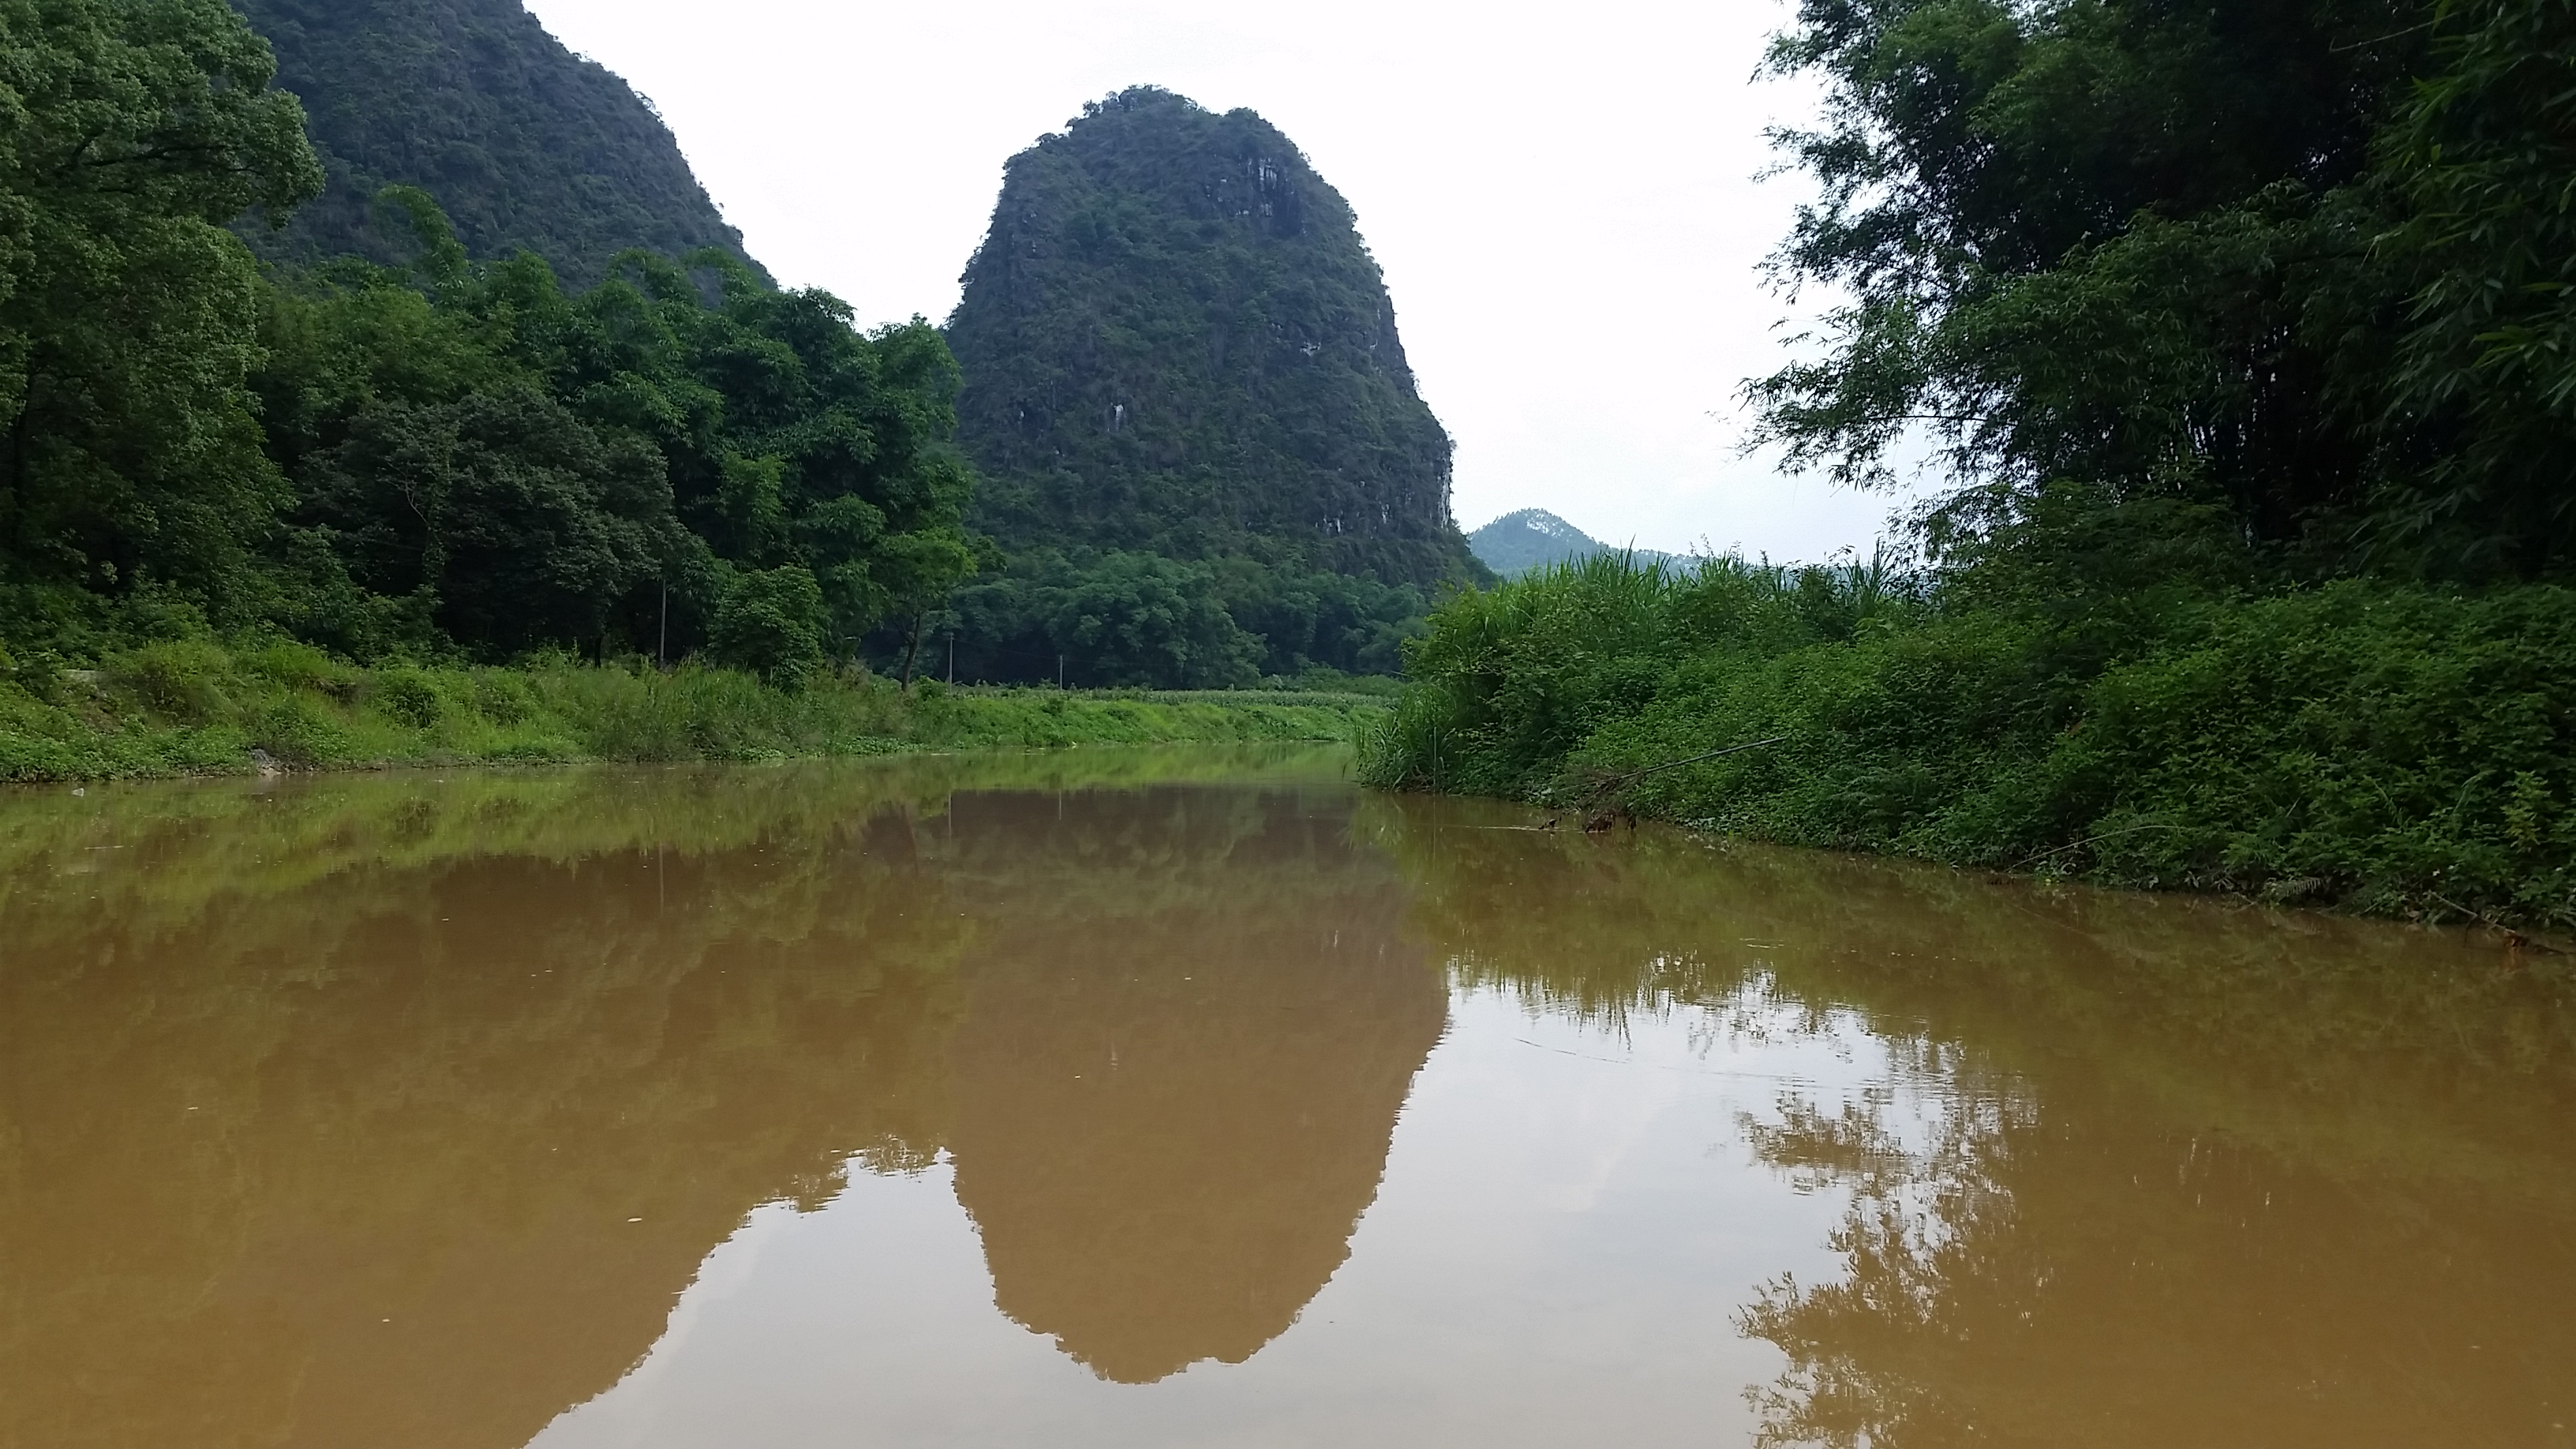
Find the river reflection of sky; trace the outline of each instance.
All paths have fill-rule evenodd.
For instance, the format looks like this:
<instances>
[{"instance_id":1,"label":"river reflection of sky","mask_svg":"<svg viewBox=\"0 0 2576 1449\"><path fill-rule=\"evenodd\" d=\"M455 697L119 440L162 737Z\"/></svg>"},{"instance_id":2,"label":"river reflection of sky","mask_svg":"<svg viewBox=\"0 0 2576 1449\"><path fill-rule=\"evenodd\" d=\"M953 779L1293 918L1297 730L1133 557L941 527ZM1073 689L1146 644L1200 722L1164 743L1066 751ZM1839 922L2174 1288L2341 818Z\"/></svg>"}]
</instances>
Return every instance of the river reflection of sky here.
<instances>
[{"instance_id":1,"label":"river reflection of sky","mask_svg":"<svg viewBox=\"0 0 2576 1449\"><path fill-rule=\"evenodd\" d=\"M1802 1194L1751 1161L1736 1114L1767 1114L1784 1079L1827 1094L1887 1075L1870 1045L1795 1035L1709 1050L1707 1011L1629 1018L1623 1032L1526 1009L1505 991L1463 992L1401 1115L1380 1192L1352 1238L1350 1257L1286 1333L1240 1366L1206 1361L1150 1387L1104 1382L992 1309L992 1281L945 1166L911 1178L861 1178L819 1214L765 1208L712 1256L674 1314L670 1334L625 1382L551 1425L539 1446L765 1442L1143 1444L1452 1444L1727 1441L1749 1437L1755 1423L1741 1390L1778 1374L1782 1355L1739 1334L1732 1317L1753 1286L1787 1269L1810 1281L1835 1271L1824 1240L1844 1208L1840 1194Z\"/></svg>"}]
</instances>

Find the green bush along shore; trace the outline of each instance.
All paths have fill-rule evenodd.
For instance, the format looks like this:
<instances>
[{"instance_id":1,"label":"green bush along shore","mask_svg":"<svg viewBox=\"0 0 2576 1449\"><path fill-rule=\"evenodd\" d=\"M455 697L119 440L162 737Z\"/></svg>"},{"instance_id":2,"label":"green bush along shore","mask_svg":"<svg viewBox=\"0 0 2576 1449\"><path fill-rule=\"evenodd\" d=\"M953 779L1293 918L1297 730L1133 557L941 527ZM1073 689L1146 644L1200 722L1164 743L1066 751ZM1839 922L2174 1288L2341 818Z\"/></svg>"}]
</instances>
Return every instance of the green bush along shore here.
<instances>
[{"instance_id":1,"label":"green bush along shore","mask_svg":"<svg viewBox=\"0 0 2576 1449\"><path fill-rule=\"evenodd\" d=\"M2432 919L2479 918L2562 929L2576 923L2576 777L2563 734L2576 712L2576 590L2539 584L2462 595L2412 584L2347 580L2260 596L2112 600L2059 614L1966 606L1870 566L1776 570L1722 558L1683 570L1607 557L1556 568L1453 602L1412 656L1417 685L1362 742L1362 777L1381 785L1529 797L1596 812L1632 811L1772 841L1928 857L1963 865L2071 874L2122 885L2231 891ZM1779 743L1625 778L1665 763L1773 737Z\"/></svg>"},{"instance_id":2,"label":"green bush along shore","mask_svg":"<svg viewBox=\"0 0 2576 1449\"><path fill-rule=\"evenodd\" d=\"M0 689L0 781L72 780L294 769L466 763L717 760L878 754L913 748L1042 748L1084 744L1209 743L1346 739L1381 703L1363 695L1273 691L1187 693L957 688L922 680L908 693L892 681L859 673L818 673L787 689L742 671L690 665L664 674L640 659L602 667L554 656L507 668L391 663L362 668L295 642L236 648L183 639L108 653L94 669L10 661Z\"/></svg>"}]
</instances>

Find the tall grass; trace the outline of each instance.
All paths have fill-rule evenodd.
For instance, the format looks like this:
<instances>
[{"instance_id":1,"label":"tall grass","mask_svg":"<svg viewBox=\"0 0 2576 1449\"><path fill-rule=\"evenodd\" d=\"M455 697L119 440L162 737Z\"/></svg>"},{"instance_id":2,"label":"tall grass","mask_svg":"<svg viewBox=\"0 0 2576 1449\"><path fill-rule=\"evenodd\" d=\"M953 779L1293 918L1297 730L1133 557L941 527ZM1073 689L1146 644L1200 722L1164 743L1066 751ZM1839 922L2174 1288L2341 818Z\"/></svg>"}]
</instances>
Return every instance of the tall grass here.
<instances>
[{"instance_id":1,"label":"tall grass","mask_svg":"<svg viewBox=\"0 0 2576 1449\"><path fill-rule=\"evenodd\" d=\"M1276 691L1173 696L1024 689L953 689L928 681L909 691L868 675L821 675L785 690L742 672L689 666L664 674L637 662L600 668L557 657L510 669L399 664L370 669L352 666L305 645L281 644L235 649L202 639L165 642L109 655L92 671L20 666L0 678L0 780L90 779L295 768L484 762L749 760L866 755L905 749L1346 739L1385 703L1352 694L1322 696Z\"/></svg>"},{"instance_id":2,"label":"tall grass","mask_svg":"<svg viewBox=\"0 0 2576 1449\"><path fill-rule=\"evenodd\" d=\"M2428 918L2478 918L2565 930L2576 921L2576 591L2539 585L2469 595L2359 580L2265 596L2163 597L2106 630L2087 617L1946 606L1927 586L1879 565L1780 570L1721 559L1681 571L1597 558L1454 601L1410 655L1414 689L1362 738L1361 775L1373 784L1573 802L1648 767L1775 735L1781 744L1635 777L1604 803L1760 839L2075 875L2126 885L2219 890Z\"/></svg>"},{"instance_id":3,"label":"tall grass","mask_svg":"<svg viewBox=\"0 0 2576 1449\"><path fill-rule=\"evenodd\" d=\"M1361 776L1379 787L1452 789L1500 795L1544 795L1592 731L1653 699L1685 661L1706 656L1761 657L1892 629L1923 614L1922 586L1881 558L1787 568L1722 556L1679 565L1607 553L1545 567L1492 590L1461 594L1434 615L1430 631L1407 652L1413 687L1362 739Z\"/></svg>"}]
</instances>

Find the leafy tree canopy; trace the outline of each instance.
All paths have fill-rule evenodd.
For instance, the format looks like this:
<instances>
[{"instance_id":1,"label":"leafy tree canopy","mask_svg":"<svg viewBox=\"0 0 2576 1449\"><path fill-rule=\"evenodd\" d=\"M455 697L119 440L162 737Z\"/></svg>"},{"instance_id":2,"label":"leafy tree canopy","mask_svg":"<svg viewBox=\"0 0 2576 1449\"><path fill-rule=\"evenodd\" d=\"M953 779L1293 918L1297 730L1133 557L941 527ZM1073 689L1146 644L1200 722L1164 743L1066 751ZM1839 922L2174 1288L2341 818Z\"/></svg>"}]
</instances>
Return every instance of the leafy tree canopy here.
<instances>
[{"instance_id":1,"label":"leafy tree canopy","mask_svg":"<svg viewBox=\"0 0 2576 1449\"><path fill-rule=\"evenodd\" d=\"M12 0L0 6L0 424L0 585L15 591L50 582L129 590L149 584L182 585L210 598L237 588L243 556L276 494L277 477L261 455L244 376L255 363L259 278L250 254L221 225L249 205L290 206L317 190L321 177L293 98L266 88L273 68L266 46L217 0Z\"/></svg>"},{"instance_id":2,"label":"leafy tree canopy","mask_svg":"<svg viewBox=\"0 0 2576 1449\"><path fill-rule=\"evenodd\" d=\"M2576 383L2563 342L2571 259L2564 198L2576 176L2566 117L2576 86L2576 12L2553 0L2048 0L1808 0L1772 53L1777 70L1819 72L1830 85L1827 124L1780 139L1824 189L1775 260L1782 280L1843 288L1822 355L1754 384L1772 440L1851 481L1883 477L1890 450L1919 429L1942 441L1959 478L1985 486L1935 521L1934 542L1964 548L2028 523L2042 485L2077 488L2096 507L2207 505L2259 556L2306 571L2364 565L2469 577L2564 573L2576 525L2562 481L2576 462Z\"/></svg>"},{"instance_id":3,"label":"leafy tree canopy","mask_svg":"<svg viewBox=\"0 0 2576 1449\"><path fill-rule=\"evenodd\" d=\"M953 629L961 678L1064 682L1079 686L1233 687L1264 677L1397 673L1403 643L1417 632L1431 602L1421 590L1343 574L1276 566L1243 557L1182 561L1136 551L1029 550L957 591L941 628Z\"/></svg>"},{"instance_id":4,"label":"leafy tree canopy","mask_svg":"<svg viewBox=\"0 0 2576 1449\"><path fill-rule=\"evenodd\" d=\"M422 230L422 258L408 273L347 262L276 295L268 325L273 357L263 376L272 451L299 487L295 523L317 532L368 593L434 596L437 622L455 640L492 653L613 632L640 646L685 648L712 641L763 669L799 668L830 651L846 657L863 634L893 613L926 609L976 566L961 520L972 477L949 443L958 370L935 331L920 321L863 335L828 293L772 291L721 251L694 255L698 276L650 253L629 253L614 278L582 294L564 293L542 261L525 253L496 264L470 264L425 195L395 192Z\"/></svg>"},{"instance_id":5,"label":"leafy tree canopy","mask_svg":"<svg viewBox=\"0 0 2576 1449\"><path fill-rule=\"evenodd\" d=\"M0 605L0 634L15 648L91 650L124 634L281 631L364 657L461 649L491 658L563 644L683 653L701 646L783 678L852 651L882 618L927 610L977 564L960 518L973 480L949 440L959 373L938 333L922 321L860 334L844 304L820 291L776 292L735 257L710 247L681 262L633 250L599 286L568 292L533 253L476 263L427 193L395 187L380 200L417 252L402 268L353 259L267 277L228 224L253 207L282 214L323 184L296 99L273 88L267 45L216 0L0 0Z\"/></svg>"}]
</instances>

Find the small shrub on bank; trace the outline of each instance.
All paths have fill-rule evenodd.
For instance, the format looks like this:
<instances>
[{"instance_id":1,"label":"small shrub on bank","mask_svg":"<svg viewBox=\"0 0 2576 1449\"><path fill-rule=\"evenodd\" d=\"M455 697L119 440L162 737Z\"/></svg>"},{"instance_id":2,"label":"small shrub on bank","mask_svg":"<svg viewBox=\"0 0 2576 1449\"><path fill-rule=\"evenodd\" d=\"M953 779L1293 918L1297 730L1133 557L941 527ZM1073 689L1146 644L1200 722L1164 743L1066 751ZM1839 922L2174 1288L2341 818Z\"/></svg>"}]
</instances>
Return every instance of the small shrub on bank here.
<instances>
[{"instance_id":1,"label":"small shrub on bank","mask_svg":"<svg viewBox=\"0 0 2576 1449\"><path fill-rule=\"evenodd\" d=\"M417 729L429 729L437 724L445 709L445 702L436 682L421 670L403 668L381 670L375 682L374 699L379 708L392 717Z\"/></svg>"},{"instance_id":2,"label":"small shrub on bank","mask_svg":"<svg viewBox=\"0 0 2576 1449\"><path fill-rule=\"evenodd\" d=\"M266 709L250 733L252 744L277 760L291 765L314 766L351 760L354 741L348 730L316 701L299 693L279 700Z\"/></svg>"},{"instance_id":3,"label":"small shrub on bank","mask_svg":"<svg viewBox=\"0 0 2576 1449\"><path fill-rule=\"evenodd\" d=\"M127 692L143 708L165 718L192 723L206 723L228 717L232 706L221 684L232 671L231 659L209 641L188 640L152 644L121 655L108 675L114 686Z\"/></svg>"}]
</instances>

